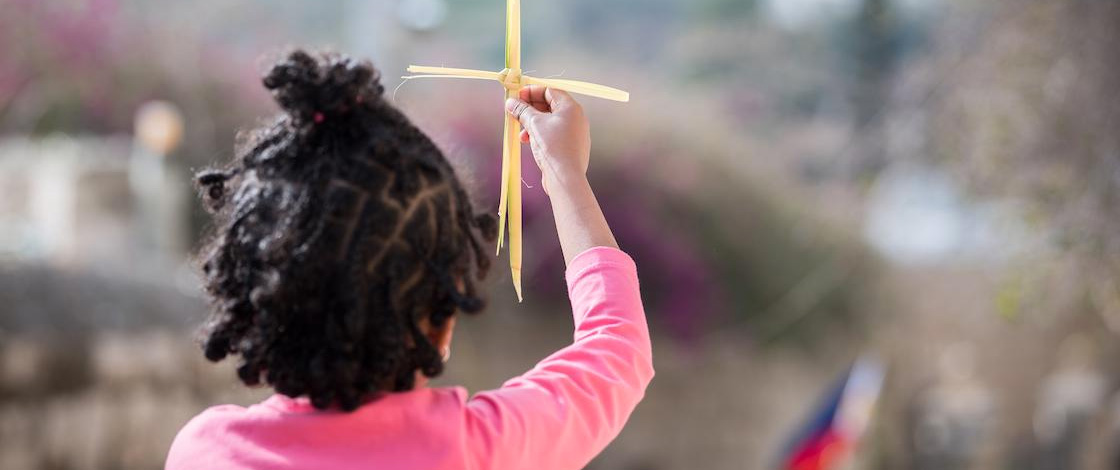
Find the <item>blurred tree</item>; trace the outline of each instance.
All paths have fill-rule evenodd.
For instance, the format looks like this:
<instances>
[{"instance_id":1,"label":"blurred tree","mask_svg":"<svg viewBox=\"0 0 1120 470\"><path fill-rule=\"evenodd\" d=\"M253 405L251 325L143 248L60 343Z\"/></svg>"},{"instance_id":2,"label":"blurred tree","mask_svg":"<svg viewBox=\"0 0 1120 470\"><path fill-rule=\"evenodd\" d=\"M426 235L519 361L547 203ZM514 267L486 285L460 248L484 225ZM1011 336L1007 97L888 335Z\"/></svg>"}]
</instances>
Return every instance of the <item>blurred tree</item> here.
<instances>
[{"instance_id":1,"label":"blurred tree","mask_svg":"<svg viewBox=\"0 0 1120 470\"><path fill-rule=\"evenodd\" d=\"M859 140L862 144L851 164L850 175L858 179L866 179L879 173L888 163L885 145L884 110L890 101L892 83L900 53L899 49L900 25L897 9L890 0L863 0L862 5L852 24L852 30L848 52L854 72L849 81L849 93L853 108L853 127L860 135Z\"/></svg>"},{"instance_id":2,"label":"blurred tree","mask_svg":"<svg viewBox=\"0 0 1120 470\"><path fill-rule=\"evenodd\" d=\"M707 22L729 22L734 23L739 27L745 27L744 22L756 19L760 8L760 0L699 0L690 3L691 9L695 12L698 19Z\"/></svg>"},{"instance_id":3,"label":"blurred tree","mask_svg":"<svg viewBox=\"0 0 1120 470\"><path fill-rule=\"evenodd\" d=\"M1120 2L1083 1L1062 2L1003 2L992 8L993 21L959 66L945 68L951 84L936 105L935 130L941 156L958 170L977 195L1014 198L1024 201L1033 226L1047 235L1048 248L1055 250L1061 263L1044 263L1035 266L1053 275L1037 277L1046 285L1029 291L1051 291L1069 286L1084 293L1075 298L1084 299L1114 333L1120 334L1120 194L1120 135L1115 128L1120 119L1120 60L1114 46L1120 42ZM1070 305L1057 311L1082 310L1083 305Z\"/></svg>"},{"instance_id":4,"label":"blurred tree","mask_svg":"<svg viewBox=\"0 0 1120 470\"><path fill-rule=\"evenodd\" d=\"M202 165L217 155L229 151L235 130L263 112L266 96L256 85L256 74L250 61L238 62L235 51L199 40L193 47L180 47L184 38L169 34L161 34L134 24L116 0L93 0L74 2L37 2L21 0L0 0L0 60L0 133L20 133L40 135L56 132L105 134L130 132L135 109L150 99L165 99L181 106L186 114L186 136L181 157L190 165Z\"/></svg>"},{"instance_id":5,"label":"blurred tree","mask_svg":"<svg viewBox=\"0 0 1120 470\"><path fill-rule=\"evenodd\" d=\"M647 63L658 60L680 23L683 3L673 0L620 0L609 2L594 0L579 0L567 3L564 10L572 40L576 41L586 50L609 52L615 55L628 55L626 62Z\"/></svg>"}]
</instances>

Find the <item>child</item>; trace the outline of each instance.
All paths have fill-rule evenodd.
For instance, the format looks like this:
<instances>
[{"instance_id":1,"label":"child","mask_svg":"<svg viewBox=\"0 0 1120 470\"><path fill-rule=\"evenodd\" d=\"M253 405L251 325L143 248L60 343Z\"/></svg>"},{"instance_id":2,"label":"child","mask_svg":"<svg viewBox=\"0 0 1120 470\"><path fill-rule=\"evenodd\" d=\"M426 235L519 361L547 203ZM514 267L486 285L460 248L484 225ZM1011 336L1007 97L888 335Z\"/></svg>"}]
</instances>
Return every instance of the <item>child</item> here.
<instances>
[{"instance_id":1,"label":"child","mask_svg":"<svg viewBox=\"0 0 1120 470\"><path fill-rule=\"evenodd\" d=\"M435 145L385 100L373 66L339 56L296 51L272 68L263 81L286 113L254 133L228 169L203 171L197 178L202 195L215 215L215 236L201 251L206 288L215 310L203 330L205 357L216 362L231 354L240 355L239 378L247 385L269 384L278 393L251 407L214 406L190 421L178 434L168 454L166 469L460 469L582 468L618 434L653 375L650 344L633 261L618 247L586 179L590 147L589 128L580 106L563 91L527 87L506 108L523 123L550 198L567 267L566 275L575 323L574 342L498 388L469 397L463 387L426 388L428 378L440 375L451 352L451 340L458 313L474 314L484 307L475 287L488 270L497 227L492 216L477 216L454 172Z\"/></svg>"}]
</instances>

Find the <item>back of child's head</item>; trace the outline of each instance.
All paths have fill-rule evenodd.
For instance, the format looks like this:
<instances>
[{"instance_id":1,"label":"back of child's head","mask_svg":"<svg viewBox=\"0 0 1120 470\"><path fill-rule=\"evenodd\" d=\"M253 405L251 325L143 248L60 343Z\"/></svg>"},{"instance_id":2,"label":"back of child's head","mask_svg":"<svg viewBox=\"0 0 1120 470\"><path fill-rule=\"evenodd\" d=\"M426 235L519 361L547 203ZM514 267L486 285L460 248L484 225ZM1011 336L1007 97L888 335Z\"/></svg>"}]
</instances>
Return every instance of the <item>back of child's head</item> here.
<instances>
[{"instance_id":1,"label":"back of child's head","mask_svg":"<svg viewBox=\"0 0 1120 470\"><path fill-rule=\"evenodd\" d=\"M495 239L496 225L491 215L476 216L461 184L437 147L385 99L373 65L337 55L294 51L273 67L262 80L285 112L272 122L250 133L230 166L200 172L196 179L206 204L214 215L213 235L200 251L205 288L212 299L213 311L202 332L205 357L216 362L233 353L242 357L237 374L246 385L266 383L285 396L308 396L315 407L352 410L374 392L411 390L417 369L430 378L443 372L441 355L422 330L421 323L441 328L456 311L477 312L484 306L476 286L491 264L483 243Z\"/></svg>"}]
</instances>

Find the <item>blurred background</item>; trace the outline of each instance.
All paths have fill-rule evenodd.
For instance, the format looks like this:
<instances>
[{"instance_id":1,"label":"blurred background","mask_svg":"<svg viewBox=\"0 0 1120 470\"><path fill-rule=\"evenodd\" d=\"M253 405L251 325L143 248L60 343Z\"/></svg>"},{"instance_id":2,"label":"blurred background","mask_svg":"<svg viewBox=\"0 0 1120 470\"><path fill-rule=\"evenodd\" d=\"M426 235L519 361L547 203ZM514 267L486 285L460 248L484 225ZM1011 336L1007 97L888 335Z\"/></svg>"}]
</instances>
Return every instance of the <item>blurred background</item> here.
<instances>
[{"instance_id":1,"label":"blurred background","mask_svg":"<svg viewBox=\"0 0 1120 470\"><path fill-rule=\"evenodd\" d=\"M1120 469L1120 92L1120 2L1105 0L579 0L524 1L524 68L535 75L587 80L631 91L628 105L582 98L594 129L591 177L620 243L637 260L653 333L657 378L621 435L589 469ZM387 96L438 142L474 191L480 208L496 207L503 90L495 83L464 80L412 81L398 87L408 63L501 70L504 44L502 0L194 0L0 0L0 469L160 469L173 435L188 419L213 403L254 403L270 393L238 384L231 363L207 364L193 338L208 310L191 257L208 224L189 185L192 170L231 158L237 133L278 110L258 82L262 71L287 46L330 47L373 60L382 71ZM571 339L560 252L538 172L525 157L525 302L517 305L506 267L492 274L489 312L458 324L453 361L439 384L463 384L473 391L496 387Z\"/></svg>"}]
</instances>

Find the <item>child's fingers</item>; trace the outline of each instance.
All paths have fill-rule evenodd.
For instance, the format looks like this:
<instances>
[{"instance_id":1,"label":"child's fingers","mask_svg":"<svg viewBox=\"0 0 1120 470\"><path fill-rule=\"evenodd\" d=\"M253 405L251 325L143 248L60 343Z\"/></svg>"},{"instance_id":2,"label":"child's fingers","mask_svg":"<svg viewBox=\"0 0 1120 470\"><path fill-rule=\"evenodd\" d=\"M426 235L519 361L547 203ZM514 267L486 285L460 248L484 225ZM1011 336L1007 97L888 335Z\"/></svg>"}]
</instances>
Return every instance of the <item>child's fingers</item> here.
<instances>
[{"instance_id":1,"label":"child's fingers","mask_svg":"<svg viewBox=\"0 0 1120 470\"><path fill-rule=\"evenodd\" d=\"M524 143L529 143L530 141L530 136L527 130L526 129L522 129L520 133L520 141Z\"/></svg>"},{"instance_id":2,"label":"child's fingers","mask_svg":"<svg viewBox=\"0 0 1120 470\"><path fill-rule=\"evenodd\" d=\"M538 85L529 85L522 88L519 92L520 99L528 103L538 110L544 112L550 112L551 110L549 103L546 97L546 88Z\"/></svg>"},{"instance_id":3,"label":"child's fingers","mask_svg":"<svg viewBox=\"0 0 1120 470\"><path fill-rule=\"evenodd\" d=\"M559 112L571 106L578 106L578 103L567 92L557 89L547 88L542 91L542 97L547 103L547 105L552 112Z\"/></svg>"},{"instance_id":4,"label":"child's fingers","mask_svg":"<svg viewBox=\"0 0 1120 470\"><path fill-rule=\"evenodd\" d=\"M505 107L508 113L515 117L521 124L524 128L531 128L535 125L533 117L543 113L525 101L513 98L508 98L505 103Z\"/></svg>"}]
</instances>

